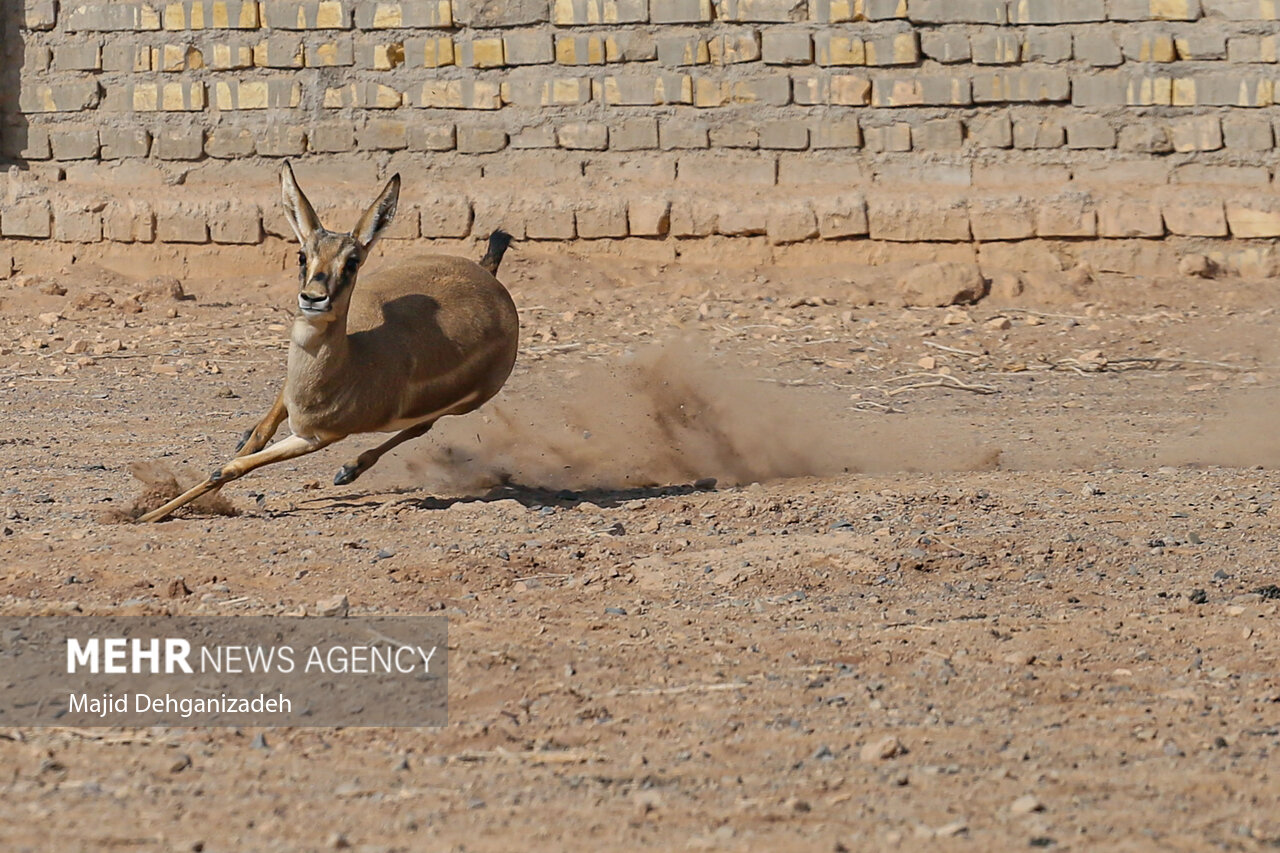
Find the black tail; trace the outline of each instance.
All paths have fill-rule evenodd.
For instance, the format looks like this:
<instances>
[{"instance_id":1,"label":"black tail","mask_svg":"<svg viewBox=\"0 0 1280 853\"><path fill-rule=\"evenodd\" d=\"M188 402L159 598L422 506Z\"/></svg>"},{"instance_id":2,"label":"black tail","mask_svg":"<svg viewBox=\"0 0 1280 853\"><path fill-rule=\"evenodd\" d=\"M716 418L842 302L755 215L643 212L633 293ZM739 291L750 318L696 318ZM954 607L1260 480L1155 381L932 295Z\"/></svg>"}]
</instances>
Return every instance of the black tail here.
<instances>
[{"instance_id":1,"label":"black tail","mask_svg":"<svg viewBox=\"0 0 1280 853\"><path fill-rule=\"evenodd\" d=\"M498 270L504 255L512 240L512 236L500 229L493 232L489 238L487 250L479 265L492 274L496 276Z\"/></svg>"}]
</instances>

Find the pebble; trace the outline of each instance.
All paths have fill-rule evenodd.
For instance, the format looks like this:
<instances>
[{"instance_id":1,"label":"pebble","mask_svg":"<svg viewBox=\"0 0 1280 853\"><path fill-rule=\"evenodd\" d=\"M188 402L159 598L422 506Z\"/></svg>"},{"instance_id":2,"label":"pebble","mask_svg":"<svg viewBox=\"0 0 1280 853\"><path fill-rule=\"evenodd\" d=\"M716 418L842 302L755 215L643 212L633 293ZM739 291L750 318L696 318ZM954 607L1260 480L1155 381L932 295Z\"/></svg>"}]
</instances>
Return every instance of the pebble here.
<instances>
[{"instance_id":1,"label":"pebble","mask_svg":"<svg viewBox=\"0 0 1280 853\"><path fill-rule=\"evenodd\" d=\"M1010 805L1009 809L1011 814L1019 816L1044 811L1044 806L1033 794L1026 794L1015 799Z\"/></svg>"},{"instance_id":2,"label":"pebble","mask_svg":"<svg viewBox=\"0 0 1280 853\"><path fill-rule=\"evenodd\" d=\"M349 610L349 601L345 594L319 600L316 605L316 609L317 615L324 617L346 618Z\"/></svg>"},{"instance_id":3,"label":"pebble","mask_svg":"<svg viewBox=\"0 0 1280 853\"><path fill-rule=\"evenodd\" d=\"M624 608L618 607L606 607L604 611L606 614L613 615L626 616L627 612Z\"/></svg>"},{"instance_id":4,"label":"pebble","mask_svg":"<svg viewBox=\"0 0 1280 853\"><path fill-rule=\"evenodd\" d=\"M860 749L860 757L863 762L873 762L891 759L908 752L896 736L888 736L877 740L869 742Z\"/></svg>"},{"instance_id":5,"label":"pebble","mask_svg":"<svg viewBox=\"0 0 1280 853\"><path fill-rule=\"evenodd\" d=\"M1208 599L1207 592L1202 588L1197 588L1188 593L1188 598L1191 603L1199 605L1207 603Z\"/></svg>"},{"instance_id":6,"label":"pebble","mask_svg":"<svg viewBox=\"0 0 1280 853\"><path fill-rule=\"evenodd\" d=\"M252 748L262 750L268 750L269 748L263 733L259 732L253 739L250 745Z\"/></svg>"}]
</instances>

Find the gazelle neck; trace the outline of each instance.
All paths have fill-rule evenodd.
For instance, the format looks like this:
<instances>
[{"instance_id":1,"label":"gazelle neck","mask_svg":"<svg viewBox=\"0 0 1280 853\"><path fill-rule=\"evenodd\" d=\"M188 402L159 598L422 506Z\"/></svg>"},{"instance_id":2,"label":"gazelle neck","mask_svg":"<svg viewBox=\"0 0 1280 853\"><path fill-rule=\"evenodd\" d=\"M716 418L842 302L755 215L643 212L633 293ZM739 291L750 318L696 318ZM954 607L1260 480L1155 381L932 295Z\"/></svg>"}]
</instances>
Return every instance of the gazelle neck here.
<instances>
[{"instance_id":1,"label":"gazelle neck","mask_svg":"<svg viewBox=\"0 0 1280 853\"><path fill-rule=\"evenodd\" d=\"M296 317L292 327L289 360L290 380L313 388L326 387L333 378L344 370L348 361L350 344L347 333L347 321L346 312L342 311L326 322L303 316Z\"/></svg>"}]
</instances>

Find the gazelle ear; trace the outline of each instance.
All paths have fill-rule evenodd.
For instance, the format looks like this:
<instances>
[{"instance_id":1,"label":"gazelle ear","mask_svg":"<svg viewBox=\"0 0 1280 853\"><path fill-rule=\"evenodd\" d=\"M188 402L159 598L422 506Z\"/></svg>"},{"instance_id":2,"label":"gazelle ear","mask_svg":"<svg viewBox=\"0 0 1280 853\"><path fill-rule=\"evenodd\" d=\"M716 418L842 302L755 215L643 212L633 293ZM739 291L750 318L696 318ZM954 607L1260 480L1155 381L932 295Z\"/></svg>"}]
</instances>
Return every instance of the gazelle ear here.
<instances>
[{"instance_id":1,"label":"gazelle ear","mask_svg":"<svg viewBox=\"0 0 1280 853\"><path fill-rule=\"evenodd\" d=\"M351 235L366 251L390 224L396 214L400 185L400 177L397 173L390 180L379 196L361 217Z\"/></svg>"},{"instance_id":2,"label":"gazelle ear","mask_svg":"<svg viewBox=\"0 0 1280 853\"><path fill-rule=\"evenodd\" d=\"M313 207L298 185L290 164L286 161L283 167L281 179L283 204L287 219L299 242L305 245L319 228L320 224Z\"/></svg>"}]
</instances>

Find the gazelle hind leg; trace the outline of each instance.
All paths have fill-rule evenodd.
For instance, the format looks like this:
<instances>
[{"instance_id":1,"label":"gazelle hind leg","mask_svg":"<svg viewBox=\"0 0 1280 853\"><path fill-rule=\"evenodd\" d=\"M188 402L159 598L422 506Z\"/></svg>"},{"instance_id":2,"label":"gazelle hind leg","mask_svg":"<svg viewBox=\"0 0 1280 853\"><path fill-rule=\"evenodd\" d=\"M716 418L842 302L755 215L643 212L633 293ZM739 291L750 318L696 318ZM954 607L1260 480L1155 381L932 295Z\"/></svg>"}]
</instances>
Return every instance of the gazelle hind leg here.
<instances>
[{"instance_id":1,"label":"gazelle hind leg","mask_svg":"<svg viewBox=\"0 0 1280 853\"><path fill-rule=\"evenodd\" d=\"M434 420L419 424L401 431L380 445L362 452L356 459L343 465L333 480L335 485L346 485L352 482L376 463L383 455L402 443L424 435L434 424Z\"/></svg>"},{"instance_id":2,"label":"gazelle hind leg","mask_svg":"<svg viewBox=\"0 0 1280 853\"><path fill-rule=\"evenodd\" d=\"M177 510L207 493L260 467L315 452L331 444L334 440L311 440L292 435L264 450L236 458L212 474L208 479L160 507L140 517L137 521L145 523L163 520Z\"/></svg>"},{"instance_id":3,"label":"gazelle hind leg","mask_svg":"<svg viewBox=\"0 0 1280 853\"><path fill-rule=\"evenodd\" d=\"M256 425L243 434L236 448L236 457L242 457L261 451L267 444L287 417L288 413L284 401L283 389L277 396L271 408Z\"/></svg>"}]
</instances>

